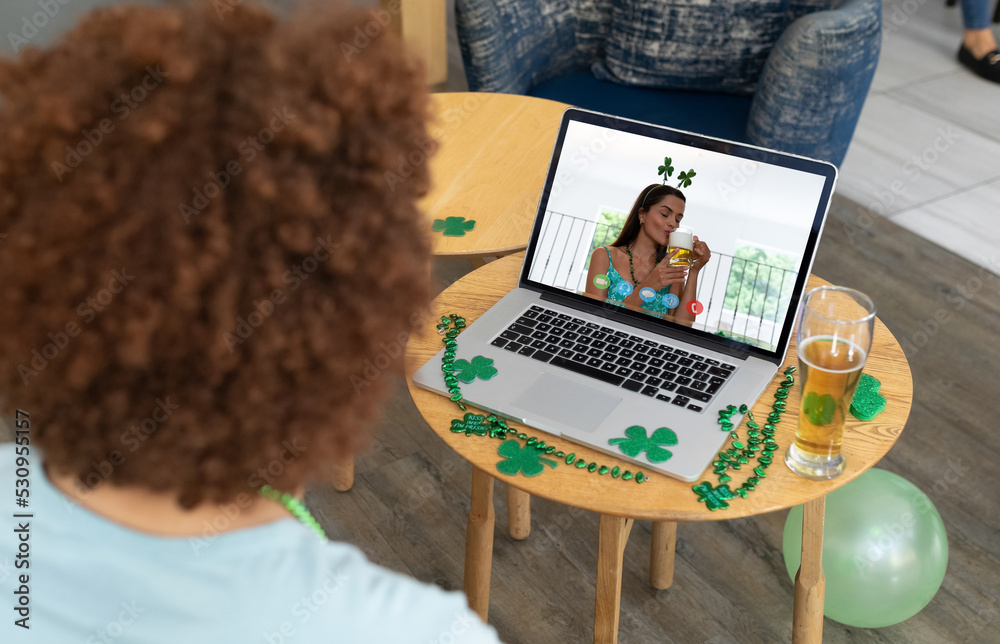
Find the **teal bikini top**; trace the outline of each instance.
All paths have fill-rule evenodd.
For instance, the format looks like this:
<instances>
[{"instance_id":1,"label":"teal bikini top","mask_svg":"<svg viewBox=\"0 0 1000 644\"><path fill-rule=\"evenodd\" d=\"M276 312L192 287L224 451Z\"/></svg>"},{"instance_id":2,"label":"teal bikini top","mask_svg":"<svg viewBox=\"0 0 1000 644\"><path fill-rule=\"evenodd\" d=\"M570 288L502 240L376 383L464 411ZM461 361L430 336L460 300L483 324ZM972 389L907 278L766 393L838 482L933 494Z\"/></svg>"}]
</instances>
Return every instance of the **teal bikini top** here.
<instances>
[{"instance_id":1,"label":"teal bikini top","mask_svg":"<svg viewBox=\"0 0 1000 644\"><path fill-rule=\"evenodd\" d=\"M608 246L604 246L609 258L609 269L607 273L610 283L608 289L608 299L613 302L619 303L631 293L634 287L631 282L623 279L613 264ZM656 296L652 301L642 301L641 309L660 314L669 314L670 309L663 303L663 298L669 294L670 288L669 285L656 292Z\"/></svg>"}]
</instances>

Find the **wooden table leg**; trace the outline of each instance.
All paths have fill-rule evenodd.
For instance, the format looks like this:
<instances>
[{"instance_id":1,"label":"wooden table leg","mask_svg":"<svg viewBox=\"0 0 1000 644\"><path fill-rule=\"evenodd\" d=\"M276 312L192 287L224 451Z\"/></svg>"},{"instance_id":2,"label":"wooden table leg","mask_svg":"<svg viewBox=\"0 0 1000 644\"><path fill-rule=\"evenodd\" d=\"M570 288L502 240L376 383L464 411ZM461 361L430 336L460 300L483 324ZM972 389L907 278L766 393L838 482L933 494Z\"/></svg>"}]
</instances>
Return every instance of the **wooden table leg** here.
<instances>
[{"instance_id":1,"label":"wooden table leg","mask_svg":"<svg viewBox=\"0 0 1000 644\"><path fill-rule=\"evenodd\" d=\"M600 518L598 562L596 589L594 644L613 644L617 642L620 609L620 602L624 549L633 524L633 519L601 514Z\"/></svg>"},{"instance_id":2,"label":"wooden table leg","mask_svg":"<svg viewBox=\"0 0 1000 644\"><path fill-rule=\"evenodd\" d=\"M674 569L676 530L676 522L670 521L652 521L652 536L650 558L650 584L657 589L667 589L672 585Z\"/></svg>"},{"instance_id":3,"label":"wooden table leg","mask_svg":"<svg viewBox=\"0 0 1000 644\"><path fill-rule=\"evenodd\" d=\"M354 459L353 455L339 455L334 457L332 468L332 485L337 491L344 492L350 490L353 485L354 475Z\"/></svg>"},{"instance_id":4,"label":"wooden table leg","mask_svg":"<svg viewBox=\"0 0 1000 644\"><path fill-rule=\"evenodd\" d=\"M474 269L483 267L486 264L485 257L479 256L470 255L466 257L468 262L471 264Z\"/></svg>"},{"instance_id":5,"label":"wooden table leg","mask_svg":"<svg viewBox=\"0 0 1000 644\"><path fill-rule=\"evenodd\" d=\"M464 578L464 590L468 598L470 608L486 622L488 618L490 583L495 519L493 501L494 478L479 468L473 468L470 509L467 524L466 547Z\"/></svg>"},{"instance_id":6,"label":"wooden table leg","mask_svg":"<svg viewBox=\"0 0 1000 644\"><path fill-rule=\"evenodd\" d=\"M825 508L825 496L803 504L802 542L801 563L795 579L793 618L793 644L818 644L822 642L824 612L825 580L822 568L822 557Z\"/></svg>"},{"instance_id":7,"label":"wooden table leg","mask_svg":"<svg viewBox=\"0 0 1000 644\"><path fill-rule=\"evenodd\" d=\"M507 485L508 511L508 527L510 535L513 539L522 540L529 536L531 528L530 499L530 494L513 486Z\"/></svg>"}]
</instances>

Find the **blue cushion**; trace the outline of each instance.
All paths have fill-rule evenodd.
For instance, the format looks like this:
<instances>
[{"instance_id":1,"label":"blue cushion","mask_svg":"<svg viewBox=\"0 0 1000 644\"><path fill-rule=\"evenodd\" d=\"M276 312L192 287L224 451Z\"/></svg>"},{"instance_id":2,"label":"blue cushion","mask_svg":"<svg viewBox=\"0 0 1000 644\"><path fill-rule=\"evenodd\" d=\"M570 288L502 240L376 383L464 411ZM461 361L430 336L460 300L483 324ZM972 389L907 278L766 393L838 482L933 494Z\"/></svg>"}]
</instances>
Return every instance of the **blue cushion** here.
<instances>
[{"instance_id":1,"label":"blue cushion","mask_svg":"<svg viewBox=\"0 0 1000 644\"><path fill-rule=\"evenodd\" d=\"M598 78L640 86L683 89L698 89L748 94L752 93L768 55L791 19L787 0L739 0L731 2L703 2L688 0L614 0L610 30L605 45L605 59L594 63L593 72Z\"/></svg>"},{"instance_id":2,"label":"blue cushion","mask_svg":"<svg viewBox=\"0 0 1000 644\"><path fill-rule=\"evenodd\" d=\"M611 0L455 0L456 24L470 90L507 93L524 93L531 86L548 79L586 69L604 54L604 43L611 19Z\"/></svg>"},{"instance_id":3,"label":"blue cushion","mask_svg":"<svg viewBox=\"0 0 1000 644\"><path fill-rule=\"evenodd\" d=\"M575 106L638 120L741 142L748 142L746 128L753 96L694 91L650 89L626 86L596 79L587 71L547 81L535 86L528 91L528 95L564 102Z\"/></svg>"},{"instance_id":4,"label":"blue cushion","mask_svg":"<svg viewBox=\"0 0 1000 644\"><path fill-rule=\"evenodd\" d=\"M827 160L839 166L846 153L876 69L880 51L882 6L880 0L845 0L836 11L819 11L800 18L784 33L773 51L761 75L747 127L748 135L758 145Z\"/></svg>"}]
</instances>

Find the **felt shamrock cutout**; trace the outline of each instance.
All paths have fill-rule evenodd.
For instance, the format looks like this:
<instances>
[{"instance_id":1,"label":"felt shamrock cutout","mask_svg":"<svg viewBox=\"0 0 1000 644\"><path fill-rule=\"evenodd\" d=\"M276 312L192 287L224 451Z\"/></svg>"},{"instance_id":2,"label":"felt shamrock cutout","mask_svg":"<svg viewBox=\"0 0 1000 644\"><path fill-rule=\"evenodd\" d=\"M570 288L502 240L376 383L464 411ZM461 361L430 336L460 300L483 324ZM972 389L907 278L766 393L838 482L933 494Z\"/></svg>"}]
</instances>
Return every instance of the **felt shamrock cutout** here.
<instances>
[{"instance_id":1,"label":"felt shamrock cutout","mask_svg":"<svg viewBox=\"0 0 1000 644\"><path fill-rule=\"evenodd\" d=\"M471 362L461 359L454 361L455 373L455 377L465 383L470 383L478 377L483 380L489 380L497 374L498 370L493 366L494 360L480 356L475 356Z\"/></svg>"},{"instance_id":2,"label":"felt shamrock cutout","mask_svg":"<svg viewBox=\"0 0 1000 644\"><path fill-rule=\"evenodd\" d=\"M448 217L445 219L435 219L432 224L432 229L435 233L443 231L444 236L460 237L465 235L466 231L470 231L474 229L476 223L475 219L466 221L464 217Z\"/></svg>"},{"instance_id":3,"label":"felt shamrock cutout","mask_svg":"<svg viewBox=\"0 0 1000 644\"><path fill-rule=\"evenodd\" d=\"M475 434L482 436L486 436L490 428L490 424L486 422L485 416L470 413L466 413L462 420L455 419L451 421L451 431L455 433L464 433L468 436Z\"/></svg>"},{"instance_id":4,"label":"felt shamrock cutout","mask_svg":"<svg viewBox=\"0 0 1000 644\"><path fill-rule=\"evenodd\" d=\"M658 167L658 175L663 175L664 179L663 183L666 184L667 180L672 174L674 170L673 166L671 164L673 160L669 157L664 157L664 164Z\"/></svg>"},{"instance_id":5,"label":"felt shamrock cutout","mask_svg":"<svg viewBox=\"0 0 1000 644\"><path fill-rule=\"evenodd\" d=\"M664 462L672 458L672 453L659 445L677 445L678 441L676 434L671 429L662 427L654 431L651 436L647 437L645 428L635 425L625 430L626 438L615 438L608 441L612 445L618 444L619 449L628 456L635 458L642 452L646 451L646 457L650 462L657 463Z\"/></svg>"},{"instance_id":6,"label":"felt shamrock cutout","mask_svg":"<svg viewBox=\"0 0 1000 644\"><path fill-rule=\"evenodd\" d=\"M815 392L809 392L806 396L803 406L803 412L807 414L810 423L815 426L823 426L829 424L833 421L836 408L836 400L829 394L820 395Z\"/></svg>"},{"instance_id":7,"label":"felt shamrock cutout","mask_svg":"<svg viewBox=\"0 0 1000 644\"><path fill-rule=\"evenodd\" d=\"M558 465L555 461L542 457L543 453L531 446L521 447L519 441L511 439L501 444L498 450L498 454L508 459L497 463L497 470L505 475L515 476L520 472L527 477L537 476L544 471L543 465L548 465L554 469Z\"/></svg>"},{"instance_id":8,"label":"felt shamrock cutout","mask_svg":"<svg viewBox=\"0 0 1000 644\"><path fill-rule=\"evenodd\" d=\"M697 174L693 169L688 170L690 171L684 172L682 171L678 176L679 181L678 188L685 188L689 187L692 183L691 179Z\"/></svg>"},{"instance_id":9,"label":"felt shamrock cutout","mask_svg":"<svg viewBox=\"0 0 1000 644\"><path fill-rule=\"evenodd\" d=\"M720 509L728 509L729 505L726 501L735 497L728 485L721 485L714 488L707 480L691 488L698 494L698 502L704 502L708 508L712 511Z\"/></svg>"},{"instance_id":10,"label":"felt shamrock cutout","mask_svg":"<svg viewBox=\"0 0 1000 644\"><path fill-rule=\"evenodd\" d=\"M862 374L850 407L850 413L860 420L866 421L871 420L885 409L887 402L886 398L879 394L881 384L879 380L867 374Z\"/></svg>"}]
</instances>

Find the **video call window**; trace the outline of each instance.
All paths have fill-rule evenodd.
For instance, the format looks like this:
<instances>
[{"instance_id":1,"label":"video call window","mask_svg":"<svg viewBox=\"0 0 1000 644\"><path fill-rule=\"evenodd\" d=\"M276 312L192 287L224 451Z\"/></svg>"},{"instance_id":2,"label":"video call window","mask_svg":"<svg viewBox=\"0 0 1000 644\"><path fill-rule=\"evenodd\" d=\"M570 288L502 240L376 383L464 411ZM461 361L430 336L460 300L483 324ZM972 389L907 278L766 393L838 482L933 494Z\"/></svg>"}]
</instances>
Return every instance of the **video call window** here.
<instances>
[{"instance_id":1,"label":"video call window","mask_svg":"<svg viewBox=\"0 0 1000 644\"><path fill-rule=\"evenodd\" d=\"M781 331L824 184L823 176L574 121L568 127L545 210L529 280L586 295L588 270L594 250L614 244L637 197L647 186L664 182L656 172L669 156L675 171L666 183L677 188L679 172L696 171L691 185L680 189L686 197L683 223L711 250L711 258L700 272L695 300L687 315L678 316L679 310L655 311L633 308L647 314L773 351ZM624 275L622 290L631 289L629 275Z\"/></svg>"}]
</instances>

